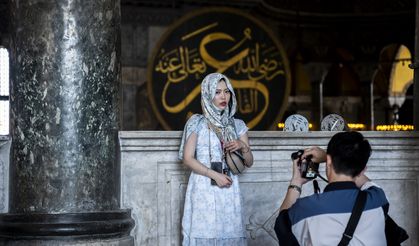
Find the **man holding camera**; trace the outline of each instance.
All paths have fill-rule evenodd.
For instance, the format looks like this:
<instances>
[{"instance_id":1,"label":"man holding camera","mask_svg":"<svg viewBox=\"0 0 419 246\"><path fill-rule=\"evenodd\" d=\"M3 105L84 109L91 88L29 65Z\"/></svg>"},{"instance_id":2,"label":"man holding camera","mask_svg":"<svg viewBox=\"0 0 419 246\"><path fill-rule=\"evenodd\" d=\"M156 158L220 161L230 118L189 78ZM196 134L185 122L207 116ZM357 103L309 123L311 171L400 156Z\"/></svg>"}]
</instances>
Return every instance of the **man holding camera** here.
<instances>
[{"instance_id":1,"label":"man holding camera","mask_svg":"<svg viewBox=\"0 0 419 246\"><path fill-rule=\"evenodd\" d=\"M371 147L368 141L358 132L341 132L334 135L327 146L327 152L318 147L313 147L305 150L301 156L293 161L293 175L284 200L280 208L280 212L275 224L275 229L280 245L347 245L375 245L379 246L386 245L385 226L385 217L388 211L389 205L383 190L370 181L365 174L366 165L371 153ZM302 186L310 180L306 176L302 177L301 163L308 159L316 163L326 162L326 173L329 183L325 188L323 193L300 198ZM345 234L349 219L351 216L354 205L361 190L366 191L366 201L360 217L352 236Z\"/></svg>"}]
</instances>

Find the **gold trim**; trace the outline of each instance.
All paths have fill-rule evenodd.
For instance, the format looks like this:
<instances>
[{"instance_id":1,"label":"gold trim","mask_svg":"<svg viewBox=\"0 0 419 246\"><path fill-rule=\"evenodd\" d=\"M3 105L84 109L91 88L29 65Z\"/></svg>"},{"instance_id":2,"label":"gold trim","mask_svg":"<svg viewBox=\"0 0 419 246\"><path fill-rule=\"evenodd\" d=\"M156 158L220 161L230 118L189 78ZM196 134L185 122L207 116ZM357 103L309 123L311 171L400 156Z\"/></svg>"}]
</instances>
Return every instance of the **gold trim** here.
<instances>
[{"instance_id":1,"label":"gold trim","mask_svg":"<svg viewBox=\"0 0 419 246\"><path fill-rule=\"evenodd\" d=\"M192 37L202 32L212 28L218 25L218 22L216 22L207 26L197 30L189 34L184 36L181 38L183 41L190 38L191 37Z\"/></svg>"}]
</instances>

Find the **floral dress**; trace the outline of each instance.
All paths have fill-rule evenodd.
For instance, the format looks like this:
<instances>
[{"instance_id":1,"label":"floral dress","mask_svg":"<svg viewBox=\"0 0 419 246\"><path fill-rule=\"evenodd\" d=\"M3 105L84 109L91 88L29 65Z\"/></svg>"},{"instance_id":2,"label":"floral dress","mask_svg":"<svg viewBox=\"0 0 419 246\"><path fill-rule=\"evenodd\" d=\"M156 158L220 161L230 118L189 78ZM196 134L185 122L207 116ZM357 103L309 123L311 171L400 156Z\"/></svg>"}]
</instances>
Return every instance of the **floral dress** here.
<instances>
[{"instance_id":1,"label":"floral dress","mask_svg":"<svg viewBox=\"0 0 419 246\"><path fill-rule=\"evenodd\" d=\"M182 222L183 246L207 245L216 246L223 245L228 246L241 245L247 245L246 238L241 197L238 176L231 174L232 184L229 188L220 188L215 185L211 185L211 180L207 177L191 172L185 198L184 212ZM195 158L201 163L210 168L211 161L222 161L221 143L214 132L208 128L205 118L201 115L194 115L187 123L185 129L187 138L193 132L197 134L197 140ZM247 132L248 128L242 120L234 119L237 135L241 136ZM210 161L210 150L211 152L212 160Z\"/></svg>"}]
</instances>

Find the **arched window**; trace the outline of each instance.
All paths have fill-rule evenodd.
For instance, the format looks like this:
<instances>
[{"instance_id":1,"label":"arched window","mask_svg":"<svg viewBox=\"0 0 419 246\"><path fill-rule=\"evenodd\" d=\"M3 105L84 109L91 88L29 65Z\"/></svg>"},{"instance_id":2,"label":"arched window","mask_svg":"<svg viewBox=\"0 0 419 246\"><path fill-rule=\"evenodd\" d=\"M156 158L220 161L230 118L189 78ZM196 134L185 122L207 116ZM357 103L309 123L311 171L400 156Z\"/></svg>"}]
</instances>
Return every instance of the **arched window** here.
<instances>
[{"instance_id":1,"label":"arched window","mask_svg":"<svg viewBox=\"0 0 419 246\"><path fill-rule=\"evenodd\" d=\"M411 53L406 45L396 44L392 44L383 48L380 54L380 58L379 65L373 77L373 89L374 93L373 114L374 124L386 126L401 123L408 124L413 128L413 108L407 105L413 103L411 94L407 94L408 90L413 83L413 70L408 67L412 59ZM399 115L399 110L404 104L403 114ZM405 110L410 109L410 114Z\"/></svg>"},{"instance_id":2,"label":"arched window","mask_svg":"<svg viewBox=\"0 0 419 246\"><path fill-rule=\"evenodd\" d=\"M7 49L0 47L0 135L9 135L9 57Z\"/></svg>"}]
</instances>

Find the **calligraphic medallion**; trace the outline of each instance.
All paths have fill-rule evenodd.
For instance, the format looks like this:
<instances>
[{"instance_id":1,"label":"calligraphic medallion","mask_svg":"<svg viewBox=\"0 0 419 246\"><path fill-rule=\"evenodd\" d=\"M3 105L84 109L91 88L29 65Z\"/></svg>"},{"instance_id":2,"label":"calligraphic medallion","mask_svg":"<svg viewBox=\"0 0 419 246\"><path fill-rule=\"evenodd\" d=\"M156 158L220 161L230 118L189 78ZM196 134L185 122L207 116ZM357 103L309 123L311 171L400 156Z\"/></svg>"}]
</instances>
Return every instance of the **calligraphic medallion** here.
<instances>
[{"instance_id":1,"label":"calligraphic medallion","mask_svg":"<svg viewBox=\"0 0 419 246\"><path fill-rule=\"evenodd\" d=\"M204 77L210 73L217 72L225 74L231 81L236 94L238 105L236 117L244 120L249 128L255 130L275 129L286 108L290 89L290 73L288 61L282 45L263 23L249 15L234 9L224 8L208 8L193 12L181 18L170 27L162 37L155 48L147 69L149 97L154 111L162 126L168 130L182 130L187 119L194 113L202 113L200 102L200 85Z\"/></svg>"},{"instance_id":2,"label":"calligraphic medallion","mask_svg":"<svg viewBox=\"0 0 419 246\"><path fill-rule=\"evenodd\" d=\"M321 122L321 130L324 131L344 131L346 126L346 122L345 121L340 115L334 114L330 114L323 118L323 119Z\"/></svg>"},{"instance_id":3,"label":"calligraphic medallion","mask_svg":"<svg viewBox=\"0 0 419 246\"><path fill-rule=\"evenodd\" d=\"M309 130L309 123L307 119L303 116L298 114L293 114L287 118L284 124L284 128L283 131L292 132L300 131L301 132L308 132Z\"/></svg>"}]
</instances>

